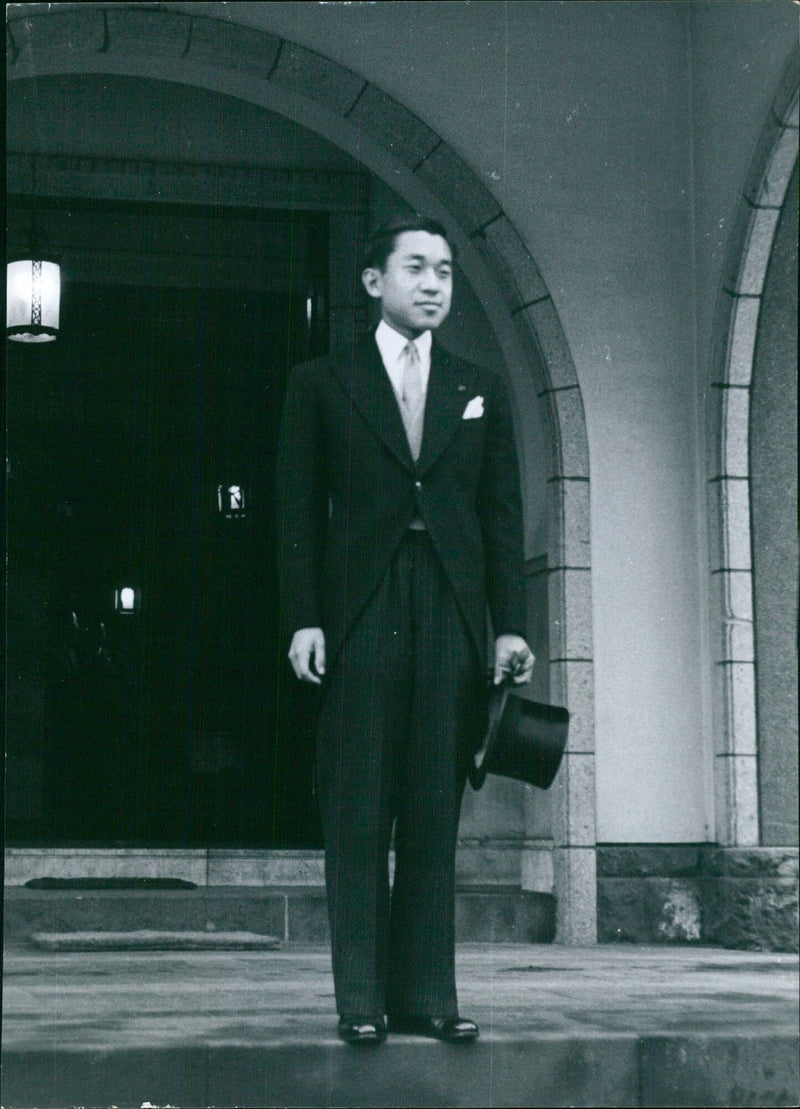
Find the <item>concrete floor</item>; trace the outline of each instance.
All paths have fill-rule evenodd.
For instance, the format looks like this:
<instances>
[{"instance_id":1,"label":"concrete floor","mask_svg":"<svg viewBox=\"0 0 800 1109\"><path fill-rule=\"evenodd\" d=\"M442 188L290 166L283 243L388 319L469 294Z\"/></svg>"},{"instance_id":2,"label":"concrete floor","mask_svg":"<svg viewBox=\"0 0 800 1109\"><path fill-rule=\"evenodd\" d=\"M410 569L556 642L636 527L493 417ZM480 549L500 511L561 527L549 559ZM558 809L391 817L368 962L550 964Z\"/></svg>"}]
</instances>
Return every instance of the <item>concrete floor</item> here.
<instances>
[{"instance_id":1,"label":"concrete floor","mask_svg":"<svg viewBox=\"0 0 800 1109\"><path fill-rule=\"evenodd\" d=\"M509 945L460 945L458 975L461 1013L478 1021L482 1038L473 1046L448 1046L414 1037L392 1036L378 1049L349 1048L337 1040L328 950L286 947L277 952L120 952L42 953L19 945L6 950L4 966L2 1104L5 1109L53 1106L158 1106L307 1105L311 1106L782 1105L798 1105L798 956L688 947Z\"/></svg>"}]
</instances>

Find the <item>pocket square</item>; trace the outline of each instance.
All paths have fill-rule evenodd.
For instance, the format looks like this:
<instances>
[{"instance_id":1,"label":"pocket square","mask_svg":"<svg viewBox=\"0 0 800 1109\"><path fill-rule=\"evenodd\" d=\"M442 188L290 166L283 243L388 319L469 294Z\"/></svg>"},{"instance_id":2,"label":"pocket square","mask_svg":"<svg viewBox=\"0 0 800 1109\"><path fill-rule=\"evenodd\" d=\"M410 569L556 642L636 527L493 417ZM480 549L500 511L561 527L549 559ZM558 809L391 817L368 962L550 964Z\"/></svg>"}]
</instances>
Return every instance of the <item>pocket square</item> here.
<instances>
[{"instance_id":1,"label":"pocket square","mask_svg":"<svg viewBox=\"0 0 800 1109\"><path fill-rule=\"evenodd\" d=\"M471 399L464 411L462 419L474 419L482 417L484 413L483 396L479 395Z\"/></svg>"}]
</instances>

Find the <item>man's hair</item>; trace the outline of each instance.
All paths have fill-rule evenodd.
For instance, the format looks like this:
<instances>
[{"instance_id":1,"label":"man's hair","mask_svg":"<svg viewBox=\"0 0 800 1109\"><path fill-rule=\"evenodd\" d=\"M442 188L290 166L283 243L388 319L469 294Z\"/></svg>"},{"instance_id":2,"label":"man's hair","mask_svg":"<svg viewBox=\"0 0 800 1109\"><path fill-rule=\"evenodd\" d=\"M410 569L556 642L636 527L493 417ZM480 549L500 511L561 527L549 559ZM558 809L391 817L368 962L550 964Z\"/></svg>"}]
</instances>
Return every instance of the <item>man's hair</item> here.
<instances>
[{"instance_id":1,"label":"man's hair","mask_svg":"<svg viewBox=\"0 0 800 1109\"><path fill-rule=\"evenodd\" d=\"M445 227L436 219L417 213L408 215L398 216L383 224L372 233L367 241L362 269L372 268L384 271L389 256L395 248L398 236L404 232L421 231L442 237L448 243L454 261L456 256L455 247Z\"/></svg>"}]
</instances>

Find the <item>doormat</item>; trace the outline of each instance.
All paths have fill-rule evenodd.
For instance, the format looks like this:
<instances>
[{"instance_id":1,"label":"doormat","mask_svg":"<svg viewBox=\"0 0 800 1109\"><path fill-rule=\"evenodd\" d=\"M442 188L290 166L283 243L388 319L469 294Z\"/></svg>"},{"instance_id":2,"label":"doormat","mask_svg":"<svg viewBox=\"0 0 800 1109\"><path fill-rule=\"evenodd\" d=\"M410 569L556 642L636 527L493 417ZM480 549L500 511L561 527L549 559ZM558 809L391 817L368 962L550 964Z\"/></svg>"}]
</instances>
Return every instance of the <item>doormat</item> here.
<instances>
[{"instance_id":1,"label":"doormat","mask_svg":"<svg viewBox=\"0 0 800 1109\"><path fill-rule=\"evenodd\" d=\"M35 947L48 952L127 951L141 952L154 951L213 951L275 950L281 947L281 941L274 936L244 932L162 931L148 930L126 932L77 932L33 933L29 939Z\"/></svg>"},{"instance_id":2,"label":"doormat","mask_svg":"<svg viewBox=\"0 0 800 1109\"><path fill-rule=\"evenodd\" d=\"M28 880L25 884L25 888L49 890L128 890L151 889L197 889L197 884L191 881L176 878L156 877L82 877L68 878L42 877Z\"/></svg>"}]
</instances>

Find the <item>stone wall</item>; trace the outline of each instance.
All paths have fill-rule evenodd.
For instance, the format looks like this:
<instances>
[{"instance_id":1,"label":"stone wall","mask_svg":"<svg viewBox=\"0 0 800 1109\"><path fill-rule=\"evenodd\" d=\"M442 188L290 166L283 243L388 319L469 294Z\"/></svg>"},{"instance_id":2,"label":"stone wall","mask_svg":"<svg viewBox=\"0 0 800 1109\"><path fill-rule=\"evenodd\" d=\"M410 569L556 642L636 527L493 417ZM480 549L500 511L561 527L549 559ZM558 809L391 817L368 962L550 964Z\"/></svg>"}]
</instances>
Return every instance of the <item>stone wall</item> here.
<instances>
[{"instance_id":1,"label":"stone wall","mask_svg":"<svg viewBox=\"0 0 800 1109\"><path fill-rule=\"evenodd\" d=\"M636 845L597 845L598 887L598 938L601 942L717 944L724 947L753 950L798 951L798 850L790 848L721 848L711 844L640 844Z\"/></svg>"}]
</instances>

